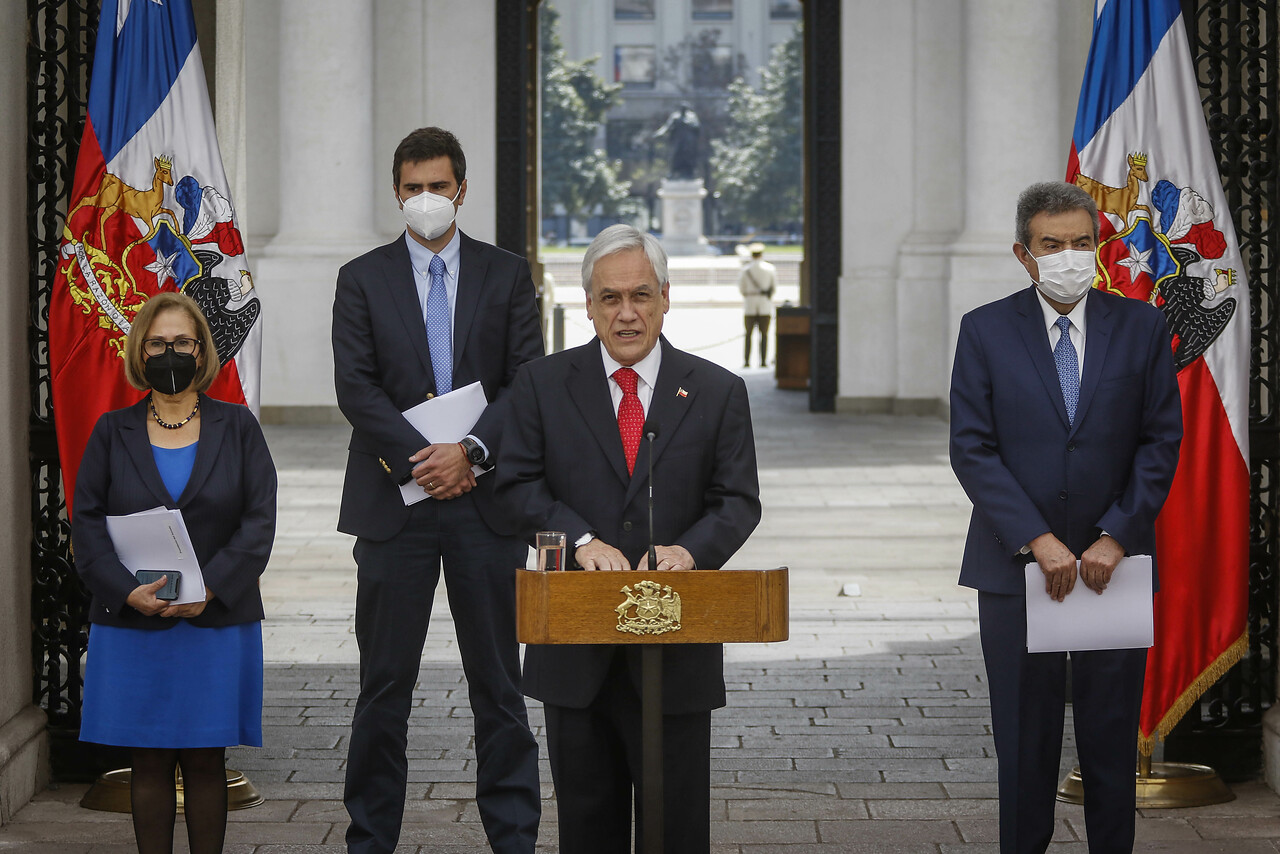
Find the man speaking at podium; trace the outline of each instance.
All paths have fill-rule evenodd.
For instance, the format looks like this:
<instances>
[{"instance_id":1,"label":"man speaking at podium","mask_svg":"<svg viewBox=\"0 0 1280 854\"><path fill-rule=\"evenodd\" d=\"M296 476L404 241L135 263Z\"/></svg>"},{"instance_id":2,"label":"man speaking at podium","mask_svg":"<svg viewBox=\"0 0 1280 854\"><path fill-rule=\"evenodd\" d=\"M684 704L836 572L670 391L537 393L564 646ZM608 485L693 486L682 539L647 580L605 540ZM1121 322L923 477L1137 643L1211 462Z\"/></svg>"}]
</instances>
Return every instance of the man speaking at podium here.
<instances>
[{"instance_id":1,"label":"man speaking at podium","mask_svg":"<svg viewBox=\"0 0 1280 854\"><path fill-rule=\"evenodd\" d=\"M602 230L586 251L581 271L588 313L598 337L587 344L522 366L514 382L495 486L498 500L513 514L527 540L540 530L564 531L583 570L648 569L649 466L652 462L654 537L658 570L719 570L745 541L760 520L759 486L748 398L743 380L720 367L674 348L660 334L670 304L666 254L654 237L624 224ZM561 854L623 854L630 851L632 803L640 787L640 649L634 646L586 645L530 646L526 652L523 691L545 704L550 763L558 802ZM667 645L664 650L663 702L664 842L667 853L709 851L710 711L725 704L721 645ZM639 803L636 798L636 850L641 851Z\"/></svg>"}]
</instances>

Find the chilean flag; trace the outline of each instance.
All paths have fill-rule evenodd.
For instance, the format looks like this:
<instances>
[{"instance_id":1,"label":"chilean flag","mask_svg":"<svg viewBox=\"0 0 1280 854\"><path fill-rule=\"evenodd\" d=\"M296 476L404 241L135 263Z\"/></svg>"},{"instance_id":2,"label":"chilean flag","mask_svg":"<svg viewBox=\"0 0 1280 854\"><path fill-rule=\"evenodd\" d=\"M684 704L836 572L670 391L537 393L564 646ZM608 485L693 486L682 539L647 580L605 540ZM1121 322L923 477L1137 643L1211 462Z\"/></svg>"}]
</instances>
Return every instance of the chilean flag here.
<instances>
[{"instance_id":1,"label":"chilean flag","mask_svg":"<svg viewBox=\"0 0 1280 854\"><path fill-rule=\"evenodd\" d=\"M194 299L208 318L223 367L209 394L258 408L261 340L260 305L249 274L217 143L190 0L103 0L85 126L71 194L49 312L49 342L54 414L67 507L70 513L78 465L92 428L102 413L135 403L142 394L124 381L122 353L132 319L151 294L181 289Z\"/></svg>"},{"instance_id":2,"label":"chilean flag","mask_svg":"<svg viewBox=\"0 0 1280 854\"><path fill-rule=\"evenodd\" d=\"M1080 96L1066 179L1083 187L1100 204L1099 280L1095 286L1152 303L1164 310L1173 338L1185 429L1178 471L1156 527L1160 591L1155 598L1155 644L1149 654L1139 732L1140 750L1149 755L1157 738L1163 738L1211 685L1247 652L1250 475L1248 462L1249 288L1214 154L1210 144L1178 0L1096 0L1093 37Z\"/></svg>"}]
</instances>

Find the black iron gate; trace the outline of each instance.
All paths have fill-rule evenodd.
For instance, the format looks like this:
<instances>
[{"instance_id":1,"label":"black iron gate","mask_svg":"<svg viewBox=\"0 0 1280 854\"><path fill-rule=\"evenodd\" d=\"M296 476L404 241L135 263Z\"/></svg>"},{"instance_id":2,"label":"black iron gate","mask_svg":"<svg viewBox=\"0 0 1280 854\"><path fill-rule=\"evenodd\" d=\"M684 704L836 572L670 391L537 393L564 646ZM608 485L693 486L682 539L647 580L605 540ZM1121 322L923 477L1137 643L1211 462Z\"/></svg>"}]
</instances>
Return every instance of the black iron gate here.
<instances>
[{"instance_id":1,"label":"black iron gate","mask_svg":"<svg viewBox=\"0 0 1280 854\"><path fill-rule=\"evenodd\" d=\"M1209 690L1167 738L1167 759L1197 761L1212 765L1228 780L1250 779L1260 774L1262 716L1276 696L1277 636L1277 570L1280 565L1280 339L1280 220L1280 181L1274 156L1280 139L1280 0L1181 0L1208 125L1238 236L1251 291L1252 329L1250 380L1251 532L1249 604L1249 649L1245 658Z\"/></svg>"},{"instance_id":2,"label":"black iron gate","mask_svg":"<svg viewBox=\"0 0 1280 854\"><path fill-rule=\"evenodd\" d=\"M70 193L76 159L82 134L99 13L99 0L28 0L27 87L28 164L27 211L29 250L29 365L31 400L29 417L32 538L31 542L34 702L48 712L51 760L56 777L66 779L94 775L102 763L114 763L109 753L78 743L81 707L81 664L87 641L88 596L74 570L54 427L47 343L49 300L58 258L66 201Z\"/></svg>"}]
</instances>

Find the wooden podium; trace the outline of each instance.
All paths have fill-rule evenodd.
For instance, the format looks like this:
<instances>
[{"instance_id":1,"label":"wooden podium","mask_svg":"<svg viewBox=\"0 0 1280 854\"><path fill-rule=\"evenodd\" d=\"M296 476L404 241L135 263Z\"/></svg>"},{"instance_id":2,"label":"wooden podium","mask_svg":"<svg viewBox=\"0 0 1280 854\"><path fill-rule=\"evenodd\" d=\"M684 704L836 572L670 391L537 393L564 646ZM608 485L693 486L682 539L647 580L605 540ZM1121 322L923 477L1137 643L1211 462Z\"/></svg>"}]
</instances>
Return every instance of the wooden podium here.
<instances>
[{"instance_id":1,"label":"wooden podium","mask_svg":"<svg viewBox=\"0 0 1280 854\"><path fill-rule=\"evenodd\" d=\"M645 854L659 854L663 851L662 696L662 644L700 643L756 643L786 641L789 634L788 569L784 567L769 570L671 571L594 571L546 572L517 570L516 597L519 642L530 644L642 644L642 794Z\"/></svg>"}]
</instances>

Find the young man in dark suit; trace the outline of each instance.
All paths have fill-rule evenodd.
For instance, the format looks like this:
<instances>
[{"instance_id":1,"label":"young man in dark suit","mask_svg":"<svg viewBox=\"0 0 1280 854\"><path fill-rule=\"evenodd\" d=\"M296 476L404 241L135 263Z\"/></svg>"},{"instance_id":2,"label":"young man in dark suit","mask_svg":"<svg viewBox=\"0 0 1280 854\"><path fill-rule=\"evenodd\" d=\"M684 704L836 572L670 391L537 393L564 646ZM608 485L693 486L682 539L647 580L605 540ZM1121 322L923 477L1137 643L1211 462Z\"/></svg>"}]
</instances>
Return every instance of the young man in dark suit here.
<instances>
[{"instance_id":1,"label":"young man in dark suit","mask_svg":"<svg viewBox=\"0 0 1280 854\"><path fill-rule=\"evenodd\" d=\"M1123 555L1155 555L1155 520L1173 480L1182 432L1180 400L1168 329L1162 313L1151 305L1093 289L1099 221L1095 202L1075 185L1050 182L1030 186L1018 200L1015 253L1034 285L966 314L960 325L951 389L951 462L974 507L959 582L978 591L980 631L989 685L998 768L1001 854L1042 854L1051 840L1065 701L1065 653L1027 653L1024 567L1035 559L1044 575L1046 590L1055 599L1103 594ZM1133 850L1136 744L1147 649L1071 652L1073 711L1085 790L1085 813L1091 854L1119 854Z\"/></svg>"},{"instance_id":2,"label":"young man in dark suit","mask_svg":"<svg viewBox=\"0 0 1280 854\"><path fill-rule=\"evenodd\" d=\"M661 336L663 317L670 305L666 254L654 237L619 224L602 231L584 254L582 279L597 340L524 366L513 384L509 421L499 461L497 493L527 538L542 529L564 531L582 570L647 568L649 445L641 436L646 422L656 435L652 448L657 569L720 569L758 524L761 512L754 443L747 393L741 377L675 348ZM529 646L525 658L525 693L545 703L549 756L557 796L561 854L619 854L630 851L632 802L640 768L639 650L623 646ZM669 854L709 851L710 711L726 703L720 645L672 645L664 649L663 711L665 850ZM641 816L636 816L636 851L641 850Z\"/></svg>"},{"instance_id":3,"label":"young man in dark suit","mask_svg":"<svg viewBox=\"0 0 1280 854\"><path fill-rule=\"evenodd\" d=\"M332 326L337 400L353 428L338 528L357 537L354 553L358 566L356 633L361 655L361 688L353 722L344 798L351 820L346 837L350 854L392 854L399 836L406 792L407 723L434 595L442 564L475 721L478 808L493 852L532 854L540 812L536 743L529 730L520 681L514 610L514 569L525 564L527 548L492 502L493 474L474 477L471 466L491 468L501 446L508 387L520 365L543 354L534 287L526 260L461 234L453 220L466 197L465 157L455 136L430 126L410 133L395 151L392 185L408 226L403 236L348 263L339 271ZM401 414L405 409L479 380L490 404L462 442L430 443ZM400 486L416 483L431 497L406 507Z\"/></svg>"}]
</instances>

